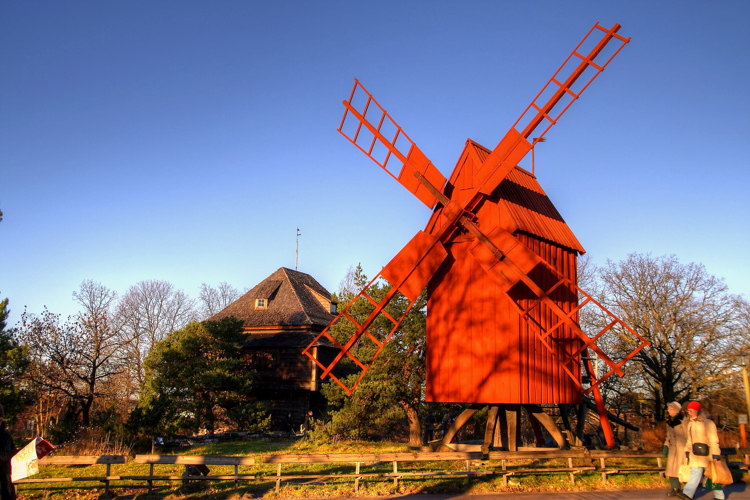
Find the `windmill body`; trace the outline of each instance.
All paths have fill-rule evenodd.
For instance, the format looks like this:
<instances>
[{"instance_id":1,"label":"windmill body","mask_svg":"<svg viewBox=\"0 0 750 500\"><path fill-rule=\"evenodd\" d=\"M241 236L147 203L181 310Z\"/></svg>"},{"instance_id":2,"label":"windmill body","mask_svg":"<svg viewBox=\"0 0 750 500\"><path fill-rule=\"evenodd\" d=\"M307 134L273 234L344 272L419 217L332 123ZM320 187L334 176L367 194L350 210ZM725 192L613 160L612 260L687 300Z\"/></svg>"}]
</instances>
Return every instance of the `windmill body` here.
<instances>
[{"instance_id":1,"label":"windmill body","mask_svg":"<svg viewBox=\"0 0 750 500\"><path fill-rule=\"evenodd\" d=\"M572 404L581 402L580 378L577 383L563 372L557 359L540 341L529 323L524 320L516 302L525 300L523 286L503 287L490 277L476 260L471 251L478 240L467 231L455 237L446 247L449 255L428 285L427 346L427 401L446 402L541 404ZM583 249L531 173L516 167L475 213L477 225L488 233L499 227L513 235L575 284L576 257ZM472 141L468 141L448 183L454 193L469 192L476 168L490 152ZM577 303L576 293L568 288L555 299L565 310L571 311ZM560 342L579 345L578 337L567 328L555 334ZM427 232L439 225L439 216L433 215L426 227Z\"/></svg>"}]
</instances>

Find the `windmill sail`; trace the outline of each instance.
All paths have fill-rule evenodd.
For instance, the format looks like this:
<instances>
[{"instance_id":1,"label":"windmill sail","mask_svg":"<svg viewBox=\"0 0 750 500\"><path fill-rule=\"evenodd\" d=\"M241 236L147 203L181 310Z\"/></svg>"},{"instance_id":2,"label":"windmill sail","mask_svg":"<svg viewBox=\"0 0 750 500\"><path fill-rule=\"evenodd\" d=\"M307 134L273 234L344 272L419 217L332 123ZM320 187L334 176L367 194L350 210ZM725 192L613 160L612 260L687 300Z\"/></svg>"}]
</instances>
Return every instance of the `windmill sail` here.
<instances>
[{"instance_id":1,"label":"windmill sail","mask_svg":"<svg viewBox=\"0 0 750 500\"><path fill-rule=\"evenodd\" d=\"M482 166L477 175L479 183L478 191L485 195L489 195L530 150L534 145L528 138L533 138L534 143L542 139L552 126L557 123L562 115L630 40L617 34L621 26L617 23L611 28L605 28L596 23L527 107ZM591 47L585 54L581 52Z\"/></svg>"},{"instance_id":2,"label":"windmill sail","mask_svg":"<svg viewBox=\"0 0 750 500\"><path fill-rule=\"evenodd\" d=\"M321 378L331 377L349 396L362 379L411 309L415 301L407 298L395 288L384 282L382 277L379 273L355 298L351 300L329 325L317 336L303 352L307 356L322 370ZM338 349L337 354L330 360L319 360L315 354L314 348L324 338ZM339 372L333 371L343 362L349 364Z\"/></svg>"},{"instance_id":3,"label":"windmill sail","mask_svg":"<svg viewBox=\"0 0 750 500\"><path fill-rule=\"evenodd\" d=\"M345 137L427 206L432 209L437 203L436 197L417 178L423 176L431 185L441 190L447 180L357 79L356 79L348 101L344 101L345 112L338 130Z\"/></svg>"},{"instance_id":4,"label":"windmill sail","mask_svg":"<svg viewBox=\"0 0 750 500\"><path fill-rule=\"evenodd\" d=\"M316 338L303 353L312 359L322 370L321 377L331 376L346 392L350 394L381 352L385 344L399 327L404 318L426 286L429 280L447 256L447 252L437 238L420 230L410 241L389 263L345 308ZM310 349L322 338L326 338L340 350L333 359L326 363L316 359ZM348 359L354 364L359 375L352 384L348 385L332 372L336 365L344 359ZM369 349L361 349L360 341L363 337L372 343ZM393 306L389 312L388 306L391 301L400 302L400 306ZM339 331L348 332L344 335L337 335L336 327Z\"/></svg>"}]
</instances>

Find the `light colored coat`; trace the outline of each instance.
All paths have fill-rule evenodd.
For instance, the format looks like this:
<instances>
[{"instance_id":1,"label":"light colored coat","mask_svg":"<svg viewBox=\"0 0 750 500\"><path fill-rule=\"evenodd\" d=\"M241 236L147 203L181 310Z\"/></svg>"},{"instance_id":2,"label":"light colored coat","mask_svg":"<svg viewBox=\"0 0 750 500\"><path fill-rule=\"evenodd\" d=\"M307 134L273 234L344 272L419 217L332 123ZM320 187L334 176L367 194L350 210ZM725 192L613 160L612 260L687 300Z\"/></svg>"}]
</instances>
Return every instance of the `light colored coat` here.
<instances>
[{"instance_id":1,"label":"light colored coat","mask_svg":"<svg viewBox=\"0 0 750 500\"><path fill-rule=\"evenodd\" d=\"M695 421L689 420L685 447L685 451L690 453L689 462L691 468L706 468L713 455L720 455L721 453L716 425L704 413L700 413ZM692 447L693 443L705 443L709 445L709 452L708 456L695 456L692 452Z\"/></svg>"},{"instance_id":2,"label":"light colored coat","mask_svg":"<svg viewBox=\"0 0 750 500\"><path fill-rule=\"evenodd\" d=\"M683 416L682 421L673 427L667 424L667 433L664 445L668 447L668 453L667 464L665 474L668 477L678 477L679 473L679 467L687 461L684 453L687 437L689 417Z\"/></svg>"}]
</instances>

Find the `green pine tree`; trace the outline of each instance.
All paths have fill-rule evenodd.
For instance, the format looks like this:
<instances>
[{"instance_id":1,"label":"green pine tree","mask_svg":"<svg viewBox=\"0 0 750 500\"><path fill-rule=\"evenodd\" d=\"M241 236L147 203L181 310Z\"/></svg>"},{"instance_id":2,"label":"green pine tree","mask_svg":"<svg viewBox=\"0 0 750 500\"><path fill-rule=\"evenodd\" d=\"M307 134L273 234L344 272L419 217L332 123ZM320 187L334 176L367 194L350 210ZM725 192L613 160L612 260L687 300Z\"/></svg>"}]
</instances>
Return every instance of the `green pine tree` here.
<instances>
[{"instance_id":1,"label":"green pine tree","mask_svg":"<svg viewBox=\"0 0 750 500\"><path fill-rule=\"evenodd\" d=\"M0 402L4 408L7 420L13 422L17 416L28 402L30 396L19 387L16 383L25 372L29 364L27 347L18 343L14 336L15 329L7 329L7 321L10 311L8 307L9 301L6 297L0 303Z\"/></svg>"},{"instance_id":2,"label":"green pine tree","mask_svg":"<svg viewBox=\"0 0 750 500\"><path fill-rule=\"evenodd\" d=\"M252 395L253 370L242 354L241 348L243 343L242 322L233 318L225 318L217 322L190 323L183 329L175 332L156 344L146 359L146 382L141 395L140 408L133 417L149 423L152 432L170 434L186 430L196 432L202 429L213 432L219 423L243 430L259 430L267 427L270 421L266 413L264 404L255 400Z\"/></svg>"},{"instance_id":3,"label":"green pine tree","mask_svg":"<svg viewBox=\"0 0 750 500\"><path fill-rule=\"evenodd\" d=\"M373 437L397 438L401 436L407 428L411 446L421 446L421 419L424 403L426 308L426 293L423 292L362 379L350 397L334 382L324 384L322 391L329 403L330 421L327 426L328 433L350 439L361 439ZM386 306L387 315L380 314L367 332L382 342L393 328L393 322L387 317L400 318L408 305L408 299L399 294ZM379 346L364 335L352 351L352 355L363 361L370 360ZM359 324L364 320L375 306L368 300L360 296L347 311ZM339 342L345 342L357 328L350 322L342 320L331 329L332 334ZM377 283L368 288L368 295L378 303L392 287L386 283ZM357 372L344 378L346 384L350 387L360 372L351 360L344 358L341 370L352 369ZM360 291L369 282L361 269L357 266L353 281ZM355 295L350 291L351 297L342 296L342 300L351 300Z\"/></svg>"}]
</instances>

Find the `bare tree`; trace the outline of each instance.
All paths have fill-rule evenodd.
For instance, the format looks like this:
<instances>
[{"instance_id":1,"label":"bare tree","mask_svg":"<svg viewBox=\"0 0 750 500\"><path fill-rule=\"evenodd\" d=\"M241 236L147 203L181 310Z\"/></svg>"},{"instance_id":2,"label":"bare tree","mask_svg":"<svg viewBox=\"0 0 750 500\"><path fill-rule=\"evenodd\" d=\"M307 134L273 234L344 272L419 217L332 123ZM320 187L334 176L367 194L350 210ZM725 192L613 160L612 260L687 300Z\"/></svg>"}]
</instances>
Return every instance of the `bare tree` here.
<instances>
[{"instance_id":1,"label":"bare tree","mask_svg":"<svg viewBox=\"0 0 750 500\"><path fill-rule=\"evenodd\" d=\"M350 300L358 294L367 283L367 279L361 267L361 262L356 267L352 266L349 267L345 276L339 283L338 298L339 300L346 301Z\"/></svg>"},{"instance_id":2,"label":"bare tree","mask_svg":"<svg viewBox=\"0 0 750 500\"><path fill-rule=\"evenodd\" d=\"M110 307L116 297L115 293L100 284L84 280L79 291L72 294L85 311L61 324L59 315L51 313L46 308L39 317L24 311L19 337L28 347L32 364L27 377L31 386L47 399L54 398L67 401L81 417L81 422L85 427L91 424L91 413L95 403L101 399L115 397L118 388L110 383L123 369L118 331L112 327Z\"/></svg>"},{"instance_id":3,"label":"bare tree","mask_svg":"<svg viewBox=\"0 0 750 500\"><path fill-rule=\"evenodd\" d=\"M181 329L196 318L195 302L182 291L174 289L173 285L167 282L155 280L147 280L130 287L118 304L117 313L123 344L126 350L130 375L134 385L134 391L141 386L144 380L143 361L155 343L164 339L173 332Z\"/></svg>"},{"instance_id":4,"label":"bare tree","mask_svg":"<svg viewBox=\"0 0 750 500\"><path fill-rule=\"evenodd\" d=\"M110 313L118 294L103 285L92 280L84 280L80 286L79 290L72 293L74 300L83 307L83 314L93 318L101 317Z\"/></svg>"},{"instance_id":5,"label":"bare tree","mask_svg":"<svg viewBox=\"0 0 750 500\"><path fill-rule=\"evenodd\" d=\"M130 394L127 389L127 380L125 376L125 369L127 362L125 354L126 350L123 344L122 327L115 310L117 303L117 292L108 288L102 284L91 280L85 280L80 286L79 290L73 292L73 298L83 309L76 317L78 322L91 333L91 337L97 342L107 342L106 351L113 351L108 361L112 367L108 379L108 395L124 400Z\"/></svg>"},{"instance_id":6,"label":"bare tree","mask_svg":"<svg viewBox=\"0 0 750 500\"><path fill-rule=\"evenodd\" d=\"M597 270L589 255L585 254L578 257L576 261L577 267L577 283L580 288L590 294L595 294L598 285L596 276Z\"/></svg>"},{"instance_id":7,"label":"bare tree","mask_svg":"<svg viewBox=\"0 0 750 500\"><path fill-rule=\"evenodd\" d=\"M240 297L241 293L238 289L226 282L221 282L216 289L205 283L201 284L199 299L201 303L201 317L205 319L210 317L224 309L238 298Z\"/></svg>"},{"instance_id":8,"label":"bare tree","mask_svg":"<svg viewBox=\"0 0 750 500\"><path fill-rule=\"evenodd\" d=\"M740 340L740 344L739 348L742 353L750 353L750 302L743 297L738 302L738 318L737 327L735 331Z\"/></svg>"},{"instance_id":9,"label":"bare tree","mask_svg":"<svg viewBox=\"0 0 750 500\"><path fill-rule=\"evenodd\" d=\"M636 355L634 368L638 371L630 381L641 386L629 386L630 391L640 390L651 395L657 419L662 419L664 403L671 401L684 401L720 387L729 367L727 352L736 352L738 338L732 335L737 326L742 298L729 293L726 284L720 279L708 274L702 264L681 264L675 256L653 257L649 255L631 254L624 261L617 263L609 261L599 272L603 303L649 341L652 345ZM624 352L633 347L622 339L618 347Z\"/></svg>"}]
</instances>

